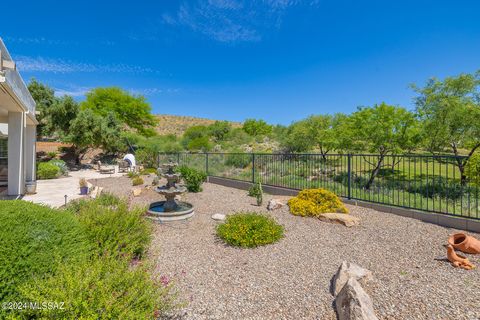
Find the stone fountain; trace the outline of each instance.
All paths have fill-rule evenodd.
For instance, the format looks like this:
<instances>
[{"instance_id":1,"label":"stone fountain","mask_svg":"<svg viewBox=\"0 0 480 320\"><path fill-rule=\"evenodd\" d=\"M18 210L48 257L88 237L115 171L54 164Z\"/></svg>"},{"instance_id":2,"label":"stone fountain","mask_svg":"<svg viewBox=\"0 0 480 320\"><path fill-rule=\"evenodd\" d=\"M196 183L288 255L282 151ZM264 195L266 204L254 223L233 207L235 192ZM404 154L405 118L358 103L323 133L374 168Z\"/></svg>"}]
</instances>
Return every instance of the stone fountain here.
<instances>
[{"instance_id":1,"label":"stone fountain","mask_svg":"<svg viewBox=\"0 0 480 320\"><path fill-rule=\"evenodd\" d=\"M159 177L163 176L167 180L167 184L156 188L155 191L164 196L166 200L152 203L147 212L147 216L151 219L160 222L164 222L182 220L190 218L194 213L193 206L189 203L176 200L176 197L183 194L187 191L186 187L178 184L181 179L181 174L174 171L175 167L177 167L177 163L171 162L162 165L158 170Z\"/></svg>"}]
</instances>

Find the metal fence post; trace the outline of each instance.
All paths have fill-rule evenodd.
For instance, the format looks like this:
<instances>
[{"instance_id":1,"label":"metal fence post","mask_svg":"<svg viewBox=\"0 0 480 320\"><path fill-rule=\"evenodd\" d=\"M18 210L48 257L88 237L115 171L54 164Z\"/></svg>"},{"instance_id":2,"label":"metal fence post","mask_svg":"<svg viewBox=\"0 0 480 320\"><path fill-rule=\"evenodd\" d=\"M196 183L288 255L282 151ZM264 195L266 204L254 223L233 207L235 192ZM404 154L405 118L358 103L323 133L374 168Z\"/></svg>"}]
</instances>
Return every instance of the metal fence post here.
<instances>
[{"instance_id":1,"label":"metal fence post","mask_svg":"<svg viewBox=\"0 0 480 320\"><path fill-rule=\"evenodd\" d=\"M209 173L209 154L207 153L205 153L205 170L207 177Z\"/></svg>"},{"instance_id":2,"label":"metal fence post","mask_svg":"<svg viewBox=\"0 0 480 320\"><path fill-rule=\"evenodd\" d=\"M177 153L177 164L180 165L180 153Z\"/></svg>"},{"instance_id":3,"label":"metal fence post","mask_svg":"<svg viewBox=\"0 0 480 320\"><path fill-rule=\"evenodd\" d=\"M348 199L351 199L351 160L352 156L349 152L348 157Z\"/></svg>"},{"instance_id":4,"label":"metal fence post","mask_svg":"<svg viewBox=\"0 0 480 320\"><path fill-rule=\"evenodd\" d=\"M252 183L255 183L255 153L252 153Z\"/></svg>"}]
</instances>

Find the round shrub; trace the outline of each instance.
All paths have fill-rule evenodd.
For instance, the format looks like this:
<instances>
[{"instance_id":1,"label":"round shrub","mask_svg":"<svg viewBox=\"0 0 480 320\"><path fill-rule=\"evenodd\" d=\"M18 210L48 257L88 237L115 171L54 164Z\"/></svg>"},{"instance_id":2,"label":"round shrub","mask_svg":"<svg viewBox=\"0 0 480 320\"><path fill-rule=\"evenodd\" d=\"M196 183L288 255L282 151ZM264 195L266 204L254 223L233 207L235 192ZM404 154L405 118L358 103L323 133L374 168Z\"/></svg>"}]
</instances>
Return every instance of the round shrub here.
<instances>
[{"instance_id":1,"label":"round shrub","mask_svg":"<svg viewBox=\"0 0 480 320\"><path fill-rule=\"evenodd\" d=\"M18 200L8 201L1 201L0 212L0 301L24 301L17 290L19 286L33 278L43 279L45 276L54 272L58 263L66 263L70 261L79 261L87 256L89 252L88 242L80 225L71 213L57 210L27 202ZM2 318L2 310L0 310L0 318Z\"/></svg>"},{"instance_id":2,"label":"round shrub","mask_svg":"<svg viewBox=\"0 0 480 320\"><path fill-rule=\"evenodd\" d=\"M144 180L140 177L139 176L132 178L132 184L133 186L142 185L144 184Z\"/></svg>"},{"instance_id":3,"label":"round shrub","mask_svg":"<svg viewBox=\"0 0 480 320\"><path fill-rule=\"evenodd\" d=\"M217 236L230 245L235 246L249 248L270 244L280 240L284 235L284 227L276 223L276 222L273 218L253 213L240 213L228 216L225 222L217 227Z\"/></svg>"},{"instance_id":4,"label":"round shrub","mask_svg":"<svg viewBox=\"0 0 480 320\"><path fill-rule=\"evenodd\" d=\"M178 172L180 172L183 179L186 185L188 191L191 192L197 193L202 191L202 189L201 185L202 185L205 180L206 182L207 175L204 173L192 168L186 166L182 166L177 169Z\"/></svg>"},{"instance_id":5,"label":"round shrub","mask_svg":"<svg viewBox=\"0 0 480 320\"><path fill-rule=\"evenodd\" d=\"M347 209L337 196L333 193L327 190L319 188L321 189L308 189L300 191L297 197L293 197L288 201L288 205L292 214L300 216L319 216L323 213L335 212L338 213L348 213Z\"/></svg>"},{"instance_id":6,"label":"round shrub","mask_svg":"<svg viewBox=\"0 0 480 320\"><path fill-rule=\"evenodd\" d=\"M68 168L65 162L66 161L64 161L60 159L53 159L54 160L50 160L48 163L52 164L58 167L61 175L67 175L68 171Z\"/></svg>"},{"instance_id":7,"label":"round shrub","mask_svg":"<svg viewBox=\"0 0 480 320\"><path fill-rule=\"evenodd\" d=\"M42 162L38 164L37 171L37 179L54 179L58 177L61 173L61 171L59 167L49 162Z\"/></svg>"}]
</instances>

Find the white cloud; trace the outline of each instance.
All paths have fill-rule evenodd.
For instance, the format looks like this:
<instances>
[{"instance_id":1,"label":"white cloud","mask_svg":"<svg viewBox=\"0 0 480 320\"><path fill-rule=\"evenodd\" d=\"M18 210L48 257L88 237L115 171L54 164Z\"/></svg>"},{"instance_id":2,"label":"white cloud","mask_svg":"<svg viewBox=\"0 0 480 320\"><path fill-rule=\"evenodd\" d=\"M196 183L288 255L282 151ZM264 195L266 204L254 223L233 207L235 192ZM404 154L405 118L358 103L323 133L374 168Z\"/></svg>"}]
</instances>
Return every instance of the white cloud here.
<instances>
[{"instance_id":1,"label":"white cloud","mask_svg":"<svg viewBox=\"0 0 480 320\"><path fill-rule=\"evenodd\" d=\"M86 93L92 89L92 87L71 87L67 89L58 88L54 88L55 94L55 96L60 97L66 95L74 97L82 97L86 95Z\"/></svg>"},{"instance_id":2,"label":"white cloud","mask_svg":"<svg viewBox=\"0 0 480 320\"><path fill-rule=\"evenodd\" d=\"M149 73L154 71L149 68L138 66L123 64L102 64L82 63L61 59L56 59L40 57L16 56L16 62L19 70L27 72L39 72L62 73L87 72L89 73L94 72L121 73Z\"/></svg>"},{"instance_id":3,"label":"white cloud","mask_svg":"<svg viewBox=\"0 0 480 320\"><path fill-rule=\"evenodd\" d=\"M262 40L262 34L267 30L281 25L282 17L288 8L297 5L304 4L309 6L317 4L318 0L305 1L299 0L253 0L248 1L234 0L199 0L191 4L186 2L182 3L175 14L164 13L162 16L163 23L175 27L183 26L217 41L232 43L236 42L257 41Z\"/></svg>"}]
</instances>

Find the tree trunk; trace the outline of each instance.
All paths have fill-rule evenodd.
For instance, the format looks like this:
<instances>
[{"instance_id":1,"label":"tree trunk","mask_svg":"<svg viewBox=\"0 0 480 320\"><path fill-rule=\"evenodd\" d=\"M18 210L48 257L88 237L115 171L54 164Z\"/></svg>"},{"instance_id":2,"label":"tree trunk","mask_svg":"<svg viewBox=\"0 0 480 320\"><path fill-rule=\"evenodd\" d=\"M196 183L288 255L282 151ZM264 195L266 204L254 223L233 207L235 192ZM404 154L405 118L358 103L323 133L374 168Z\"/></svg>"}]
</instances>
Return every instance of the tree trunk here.
<instances>
[{"instance_id":1,"label":"tree trunk","mask_svg":"<svg viewBox=\"0 0 480 320\"><path fill-rule=\"evenodd\" d=\"M458 150L456 143L451 143L451 146L455 155L456 163L457 161L457 166L460 172L461 180L461 186L465 186L467 182L467 178L465 174L465 167L468 161L473 154L480 145L480 144L475 145L470 151L466 158L462 159L459 157Z\"/></svg>"},{"instance_id":2,"label":"tree trunk","mask_svg":"<svg viewBox=\"0 0 480 320\"><path fill-rule=\"evenodd\" d=\"M369 180L366 184L364 188L367 190L369 190L374 181L375 178L379 172L384 160L385 156L384 154L380 154L379 158L378 156L378 160L377 164L372 172Z\"/></svg>"}]
</instances>

